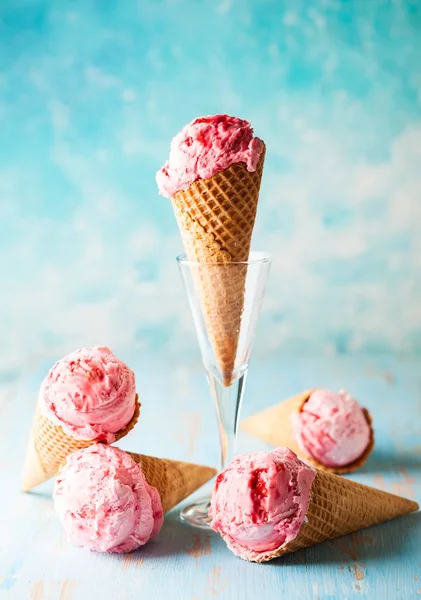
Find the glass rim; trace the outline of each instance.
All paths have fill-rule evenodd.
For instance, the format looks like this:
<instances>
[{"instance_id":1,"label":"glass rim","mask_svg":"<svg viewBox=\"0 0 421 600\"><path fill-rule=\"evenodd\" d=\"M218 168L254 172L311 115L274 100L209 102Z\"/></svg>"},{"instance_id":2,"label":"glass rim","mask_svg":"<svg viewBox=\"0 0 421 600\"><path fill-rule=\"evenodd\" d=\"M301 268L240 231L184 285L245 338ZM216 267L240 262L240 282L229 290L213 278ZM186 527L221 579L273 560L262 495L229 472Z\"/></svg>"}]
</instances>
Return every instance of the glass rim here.
<instances>
[{"instance_id":1,"label":"glass rim","mask_svg":"<svg viewBox=\"0 0 421 600\"><path fill-rule=\"evenodd\" d=\"M177 263L181 265L191 266L216 265L223 265L227 266L232 265L249 265L269 263L272 258L272 254L262 251L251 251L249 254L249 260L245 261L232 261L228 262L208 261L192 261L188 260L186 253L181 254L176 257Z\"/></svg>"}]
</instances>

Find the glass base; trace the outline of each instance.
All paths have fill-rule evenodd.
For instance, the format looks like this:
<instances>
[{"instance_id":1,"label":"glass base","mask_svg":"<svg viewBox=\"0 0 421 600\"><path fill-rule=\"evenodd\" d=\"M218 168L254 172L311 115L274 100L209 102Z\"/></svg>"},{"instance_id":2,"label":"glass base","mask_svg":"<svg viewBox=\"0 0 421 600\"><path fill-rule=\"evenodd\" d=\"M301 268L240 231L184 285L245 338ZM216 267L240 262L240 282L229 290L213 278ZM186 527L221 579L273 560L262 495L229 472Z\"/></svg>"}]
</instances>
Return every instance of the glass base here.
<instances>
[{"instance_id":1,"label":"glass base","mask_svg":"<svg viewBox=\"0 0 421 600\"><path fill-rule=\"evenodd\" d=\"M206 530L210 529L211 518L209 517L210 497L206 497L200 499L196 502L187 506L180 511L180 519L184 522L194 527Z\"/></svg>"}]
</instances>

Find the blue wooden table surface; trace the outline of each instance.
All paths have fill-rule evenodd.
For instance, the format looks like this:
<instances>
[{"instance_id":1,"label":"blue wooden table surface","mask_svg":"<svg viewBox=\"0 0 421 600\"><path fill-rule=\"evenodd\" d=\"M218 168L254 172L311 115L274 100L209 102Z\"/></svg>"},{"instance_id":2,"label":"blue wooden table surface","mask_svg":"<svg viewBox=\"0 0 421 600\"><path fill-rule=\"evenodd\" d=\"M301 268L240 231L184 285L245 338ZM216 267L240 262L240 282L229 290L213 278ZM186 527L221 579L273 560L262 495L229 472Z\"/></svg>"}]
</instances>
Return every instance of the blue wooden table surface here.
<instances>
[{"instance_id":1,"label":"blue wooden table surface","mask_svg":"<svg viewBox=\"0 0 421 600\"><path fill-rule=\"evenodd\" d=\"M278 561L261 565L247 563L232 555L217 535L192 529L179 522L177 509L168 514L160 536L139 551L125 556L97 554L69 546L54 512L51 497L52 481L26 495L19 492L19 482L27 438L38 387L49 365L0 390L0 598L23 600L153 599L220 600L298 598L343 600L362 597L374 600L407 600L421 596L421 517L419 513L290 555ZM243 412L246 416L308 387L317 386L348 389L373 413L377 446L365 467L351 477L356 480L421 501L421 370L419 361L376 357L336 358L320 360L279 358L267 362L256 359L251 365ZM218 464L217 427L204 375L200 365L171 364L151 358L122 356L135 370L143 408L138 427L119 443L123 449L214 465ZM246 451L265 447L259 442L243 433L239 442L239 450Z\"/></svg>"}]
</instances>

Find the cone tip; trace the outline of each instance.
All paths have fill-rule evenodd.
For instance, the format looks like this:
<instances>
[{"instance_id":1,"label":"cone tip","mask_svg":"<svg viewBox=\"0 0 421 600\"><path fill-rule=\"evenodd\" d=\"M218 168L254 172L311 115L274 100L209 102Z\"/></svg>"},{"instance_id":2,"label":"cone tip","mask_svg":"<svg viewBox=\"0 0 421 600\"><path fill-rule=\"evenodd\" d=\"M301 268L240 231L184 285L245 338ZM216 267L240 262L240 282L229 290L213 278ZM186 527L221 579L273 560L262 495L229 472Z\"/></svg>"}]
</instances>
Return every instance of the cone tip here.
<instances>
[{"instance_id":1,"label":"cone tip","mask_svg":"<svg viewBox=\"0 0 421 600\"><path fill-rule=\"evenodd\" d=\"M23 493L27 493L31 491L32 487L23 477L20 483L20 491Z\"/></svg>"},{"instance_id":2,"label":"cone tip","mask_svg":"<svg viewBox=\"0 0 421 600\"><path fill-rule=\"evenodd\" d=\"M36 451L31 437L21 478L20 488L22 492L28 492L50 478L46 475L43 469Z\"/></svg>"},{"instance_id":3,"label":"cone tip","mask_svg":"<svg viewBox=\"0 0 421 600\"><path fill-rule=\"evenodd\" d=\"M215 467L204 466L203 469L204 469L203 474L205 478L206 475L208 481L217 475L217 469L213 468Z\"/></svg>"}]
</instances>

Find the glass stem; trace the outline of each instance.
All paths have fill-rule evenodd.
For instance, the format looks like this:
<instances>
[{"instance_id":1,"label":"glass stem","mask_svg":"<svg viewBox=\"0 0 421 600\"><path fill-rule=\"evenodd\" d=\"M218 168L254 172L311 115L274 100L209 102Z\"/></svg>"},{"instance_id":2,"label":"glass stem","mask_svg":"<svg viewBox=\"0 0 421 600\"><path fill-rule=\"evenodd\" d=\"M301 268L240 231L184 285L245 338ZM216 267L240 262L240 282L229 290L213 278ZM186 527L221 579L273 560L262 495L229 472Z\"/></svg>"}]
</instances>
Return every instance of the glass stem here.
<instances>
[{"instance_id":1,"label":"glass stem","mask_svg":"<svg viewBox=\"0 0 421 600\"><path fill-rule=\"evenodd\" d=\"M207 375L212 397L216 406L220 436L221 454L221 470L225 469L236 453L237 431L240 411L243 398L247 373L247 370L229 386L225 386L208 370Z\"/></svg>"}]
</instances>

